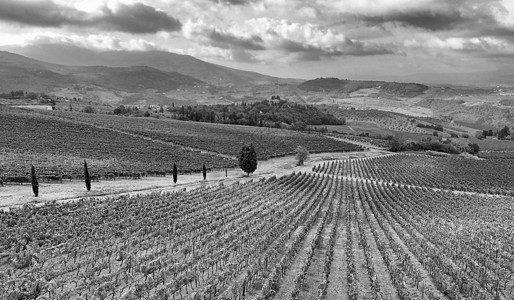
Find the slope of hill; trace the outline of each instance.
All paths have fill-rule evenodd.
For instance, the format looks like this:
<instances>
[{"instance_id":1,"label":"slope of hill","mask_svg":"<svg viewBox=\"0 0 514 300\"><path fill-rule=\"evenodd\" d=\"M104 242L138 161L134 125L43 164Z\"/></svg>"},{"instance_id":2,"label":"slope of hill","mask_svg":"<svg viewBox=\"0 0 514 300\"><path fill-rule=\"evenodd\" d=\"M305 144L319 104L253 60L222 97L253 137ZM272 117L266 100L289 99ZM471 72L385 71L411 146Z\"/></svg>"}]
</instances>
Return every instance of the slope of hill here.
<instances>
[{"instance_id":1,"label":"slope of hill","mask_svg":"<svg viewBox=\"0 0 514 300\"><path fill-rule=\"evenodd\" d=\"M38 91L51 91L57 88L68 87L75 84L84 85L92 89L96 87L128 92L134 92L149 89L161 91L167 91L175 89L181 86L194 86L206 83L195 78L175 72L167 72L149 67L98 67L64 66L38 61L19 55L7 52L0 52L0 88L4 93L13 90Z\"/></svg>"},{"instance_id":2,"label":"slope of hill","mask_svg":"<svg viewBox=\"0 0 514 300\"><path fill-rule=\"evenodd\" d=\"M220 86L272 83L297 82L297 81L268 76L253 72L234 69L206 62L188 55L183 55L162 51L110 51L100 52L69 45L48 45L43 45L20 47L14 47L6 48L10 51L24 55L36 59L57 64L73 66L90 66L101 65L109 67L118 67L147 66L167 72L176 72L197 78L213 85Z\"/></svg>"},{"instance_id":3,"label":"slope of hill","mask_svg":"<svg viewBox=\"0 0 514 300\"><path fill-rule=\"evenodd\" d=\"M100 66L98 67L78 67L73 77L78 79L91 80L90 82L95 85L113 89L117 89L132 92L148 89L154 89L162 92L171 90L183 86L190 86L202 84L206 85L206 83L190 76L183 75L176 72L165 72L149 67L131 67L113 68Z\"/></svg>"},{"instance_id":4,"label":"slope of hill","mask_svg":"<svg viewBox=\"0 0 514 300\"><path fill-rule=\"evenodd\" d=\"M333 92L343 94L349 94L361 89L378 88L383 93L395 96L404 97L415 97L428 89L429 87L421 84L413 83L402 83L378 81L362 81L333 78L318 78L316 79L307 81L300 84L299 88L306 91L319 92L325 92L329 93Z\"/></svg>"}]
</instances>

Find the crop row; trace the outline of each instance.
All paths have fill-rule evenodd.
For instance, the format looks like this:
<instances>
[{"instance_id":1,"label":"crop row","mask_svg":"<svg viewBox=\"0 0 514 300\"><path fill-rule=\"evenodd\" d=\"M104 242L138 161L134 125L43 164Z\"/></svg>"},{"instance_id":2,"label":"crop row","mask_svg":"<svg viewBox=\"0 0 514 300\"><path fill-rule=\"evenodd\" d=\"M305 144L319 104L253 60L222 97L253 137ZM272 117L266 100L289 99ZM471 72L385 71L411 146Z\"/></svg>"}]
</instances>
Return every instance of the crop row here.
<instances>
[{"instance_id":1,"label":"crop row","mask_svg":"<svg viewBox=\"0 0 514 300\"><path fill-rule=\"evenodd\" d=\"M361 148L352 144L333 140L318 134L310 134L292 131L262 127L258 127L183 121L166 119L138 118L108 115L61 112L45 112L45 114L51 114L60 118L92 124L100 127L113 129L157 140L173 143L184 146L211 151L227 155L238 156L242 147L251 143L255 148L259 159L263 160L279 156L294 154L297 146L303 146L311 152L356 151Z\"/></svg>"},{"instance_id":2,"label":"crop row","mask_svg":"<svg viewBox=\"0 0 514 300\"><path fill-rule=\"evenodd\" d=\"M210 168L218 168L231 167L237 165L235 160L185 149L183 147L151 142L142 138L79 123L41 116L37 114L17 113L3 110L0 114L0 127L0 176L5 178L26 176L30 170L30 164L34 164L41 174L75 175L83 174L82 167L82 162L85 158L91 161L90 165L93 175L104 175L110 173L117 175L153 172L170 172L175 162L182 172L200 171L204 163Z\"/></svg>"},{"instance_id":3,"label":"crop row","mask_svg":"<svg viewBox=\"0 0 514 300\"><path fill-rule=\"evenodd\" d=\"M425 155L401 154L371 158L333 162L317 166L313 170L317 172L388 182L444 189L474 192L499 194L514 195L514 187L511 182L514 177L514 160L471 160L459 158L444 158Z\"/></svg>"},{"instance_id":4,"label":"crop row","mask_svg":"<svg viewBox=\"0 0 514 300\"><path fill-rule=\"evenodd\" d=\"M65 299L278 299L332 299L336 290L342 299L431 299L512 299L514 284L512 277L514 270L514 227L512 198L475 196L434 190L430 188L357 178L353 176L294 173L288 176L225 186L204 187L189 192L159 193L129 197L124 196L103 200L93 198L62 204L50 203L40 206L29 205L0 213L0 298ZM330 165L333 174L367 174L355 163Z\"/></svg>"}]
</instances>

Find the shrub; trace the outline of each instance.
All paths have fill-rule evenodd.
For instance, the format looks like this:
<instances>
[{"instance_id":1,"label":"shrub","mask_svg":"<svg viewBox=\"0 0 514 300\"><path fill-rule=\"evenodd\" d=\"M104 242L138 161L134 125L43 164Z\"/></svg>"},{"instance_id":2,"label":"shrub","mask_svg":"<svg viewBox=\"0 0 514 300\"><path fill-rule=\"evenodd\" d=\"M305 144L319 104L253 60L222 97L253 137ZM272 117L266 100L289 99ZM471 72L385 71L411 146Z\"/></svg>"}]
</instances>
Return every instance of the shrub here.
<instances>
[{"instance_id":1,"label":"shrub","mask_svg":"<svg viewBox=\"0 0 514 300\"><path fill-rule=\"evenodd\" d=\"M91 106L86 106L85 108L84 106L83 112L86 113L94 113L96 112L94 108Z\"/></svg>"}]
</instances>

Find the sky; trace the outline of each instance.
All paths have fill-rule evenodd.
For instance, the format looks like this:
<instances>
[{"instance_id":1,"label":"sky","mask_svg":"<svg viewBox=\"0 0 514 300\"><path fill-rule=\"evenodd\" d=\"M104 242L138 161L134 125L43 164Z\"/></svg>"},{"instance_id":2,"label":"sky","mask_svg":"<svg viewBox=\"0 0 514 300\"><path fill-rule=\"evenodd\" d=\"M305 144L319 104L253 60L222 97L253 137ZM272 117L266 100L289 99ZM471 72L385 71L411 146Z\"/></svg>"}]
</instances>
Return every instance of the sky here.
<instances>
[{"instance_id":1,"label":"sky","mask_svg":"<svg viewBox=\"0 0 514 300\"><path fill-rule=\"evenodd\" d=\"M333 77L359 79L383 79L401 77L409 78L412 74L461 73L494 71L514 73L514 0L233 0L0 0L0 46L26 46L42 44L72 45L100 51L113 50L145 51L158 50L191 55L209 62L281 77L302 78Z\"/></svg>"}]
</instances>

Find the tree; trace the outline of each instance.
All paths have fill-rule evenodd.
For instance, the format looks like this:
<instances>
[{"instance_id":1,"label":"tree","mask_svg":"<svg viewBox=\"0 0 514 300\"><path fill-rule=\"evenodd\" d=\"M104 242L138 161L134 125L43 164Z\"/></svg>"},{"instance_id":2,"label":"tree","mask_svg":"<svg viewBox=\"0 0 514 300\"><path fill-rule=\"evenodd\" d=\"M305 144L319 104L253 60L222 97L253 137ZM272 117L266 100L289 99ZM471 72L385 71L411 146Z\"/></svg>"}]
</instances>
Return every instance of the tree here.
<instances>
[{"instance_id":1,"label":"tree","mask_svg":"<svg viewBox=\"0 0 514 300\"><path fill-rule=\"evenodd\" d=\"M395 138L394 138L389 141L389 151L396 152L402 151L401 150L401 144L399 140Z\"/></svg>"},{"instance_id":2,"label":"tree","mask_svg":"<svg viewBox=\"0 0 514 300\"><path fill-rule=\"evenodd\" d=\"M504 139L508 136L510 135L510 130L508 126L506 126L502 128L498 133L498 139Z\"/></svg>"},{"instance_id":3,"label":"tree","mask_svg":"<svg viewBox=\"0 0 514 300\"><path fill-rule=\"evenodd\" d=\"M255 150L252 144L248 145L250 146L243 146L240 153L239 160L239 165L242 170L247 173L248 176L256 170L257 166L257 158Z\"/></svg>"},{"instance_id":4,"label":"tree","mask_svg":"<svg viewBox=\"0 0 514 300\"><path fill-rule=\"evenodd\" d=\"M96 112L94 108L91 106L86 106L85 108L84 106L83 112L88 113L94 113Z\"/></svg>"},{"instance_id":5,"label":"tree","mask_svg":"<svg viewBox=\"0 0 514 300\"><path fill-rule=\"evenodd\" d=\"M176 185L178 177L177 171L177 167L175 163L173 165L173 181Z\"/></svg>"},{"instance_id":6,"label":"tree","mask_svg":"<svg viewBox=\"0 0 514 300\"><path fill-rule=\"evenodd\" d=\"M480 148L478 144L474 143L470 143L468 144L469 150L468 148L468 153L473 154L478 154L480 152Z\"/></svg>"},{"instance_id":7,"label":"tree","mask_svg":"<svg viewBox=\"0 0 514 300\"><path fill-rule=\"evenodd\" d=\"M91 182L90 175L88 171L88 167L85 159L84 162L84 175L87 192L91 190Z\"/></svg>"},{"instance_id":8,"label":"tree","mask_svg":"<svg viewBox=\"0 0 514 300\"><path fill-rule=\"evenodd\" d=\"M204 181L205 179L206 181L207 171L205 164L203 164L203 168L202 168Z\"/></svg>"},{"instance_id":9,"label":"tree","mask_svg":"<svg viewBox=\"0 0 514 300\"><path fill-rule=\"evenodd\" d=\"M32 189L35 196L36 197L38 197L39 190L38 186L39 187L38 181L35 169L33 165L31 165L31 179Z\"/></svg>"},{"instance_id":10,"label":"tree","mask_svg":"<svg viewBox=\"0 0 514 300\"><path fill-rule=\"evenodd\" d=\"M309 153L307 149L301 146L298 146L296 149L296 158L298 161L298 166L302 166L304 164L305 160L307 160L309 156Z\"/></svg>"}]
</instances>

